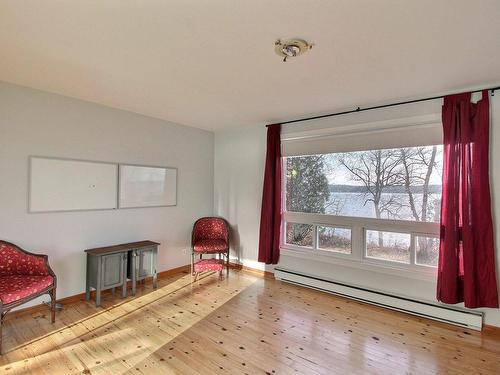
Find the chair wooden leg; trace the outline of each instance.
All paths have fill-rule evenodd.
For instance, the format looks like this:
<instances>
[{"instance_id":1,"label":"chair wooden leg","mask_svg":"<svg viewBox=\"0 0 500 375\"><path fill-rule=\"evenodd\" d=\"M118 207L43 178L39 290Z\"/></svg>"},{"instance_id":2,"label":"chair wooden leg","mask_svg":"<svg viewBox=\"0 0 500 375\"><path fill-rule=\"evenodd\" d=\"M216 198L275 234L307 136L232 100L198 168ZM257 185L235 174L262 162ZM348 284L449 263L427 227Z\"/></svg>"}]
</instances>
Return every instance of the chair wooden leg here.
<instances>
[{"instance_id":1,"label":"chair wooden leg","mask_svg":"<svg viewBox=\"0 0 500 375\"><path fill-rule=\"evenodd\" d=\"M4 314L0 309L0 357L3 354L2 349L2 330Z\"/></svg>"},{"instance_id":2,"label":"chair wooden leg","mask_svg":"<svg viewBox=\"0 0 500 375\"><path fill-rule=\"evenodd\" d=\"M55 323L55 319L56 303L56 288L55 288L50 291L51 302L51 323Z\"/></svg>"}]
</instances>

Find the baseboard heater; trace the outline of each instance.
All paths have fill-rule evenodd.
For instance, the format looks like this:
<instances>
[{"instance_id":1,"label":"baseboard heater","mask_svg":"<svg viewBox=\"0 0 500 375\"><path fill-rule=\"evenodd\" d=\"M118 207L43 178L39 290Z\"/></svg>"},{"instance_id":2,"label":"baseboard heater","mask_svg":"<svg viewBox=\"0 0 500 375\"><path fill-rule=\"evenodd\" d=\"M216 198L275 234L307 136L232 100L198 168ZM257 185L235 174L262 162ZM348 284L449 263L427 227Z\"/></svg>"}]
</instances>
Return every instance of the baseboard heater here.
<instances>
[{"instance_id":1,"label":"baseboard heater","mask_svg":"<svg viewBox=\"0 0 500 375\"><path fill-rule=\"evenodd\" d=\"M482 329L483 315L481 312L469 311L463 309L441 305L435 303L416 300L401 296L386 293L357 286L350 285L331 280L277 267L274 271L274 278L287 282L302 286L311 288L367 303L410 314L480 331Z\"/></svg>"}]
</instances>

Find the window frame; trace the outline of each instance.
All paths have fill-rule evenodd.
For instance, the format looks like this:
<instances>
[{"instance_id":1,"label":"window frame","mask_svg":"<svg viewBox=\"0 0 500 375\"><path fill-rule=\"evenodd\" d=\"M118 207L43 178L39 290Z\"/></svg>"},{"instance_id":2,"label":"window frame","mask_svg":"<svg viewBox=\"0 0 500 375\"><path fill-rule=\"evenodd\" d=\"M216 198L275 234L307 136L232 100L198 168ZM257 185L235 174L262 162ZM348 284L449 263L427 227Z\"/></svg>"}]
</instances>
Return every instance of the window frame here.
<instances>
[{"instance_id":1,"label":"window frame","mask_svg":"<svg viewBox=\"0 0 500 375\"><path fill-rule=\"evenodd\" d=\"M286 168L282 169L282 204L283 210L281 223L282 233L280 244L281 254L346 265L351 267L425 280L434 280L437 273L437 267L429 265L424 265L416 263L416 237L420 236L427 237L439 238L439 222L428 222L370 218L286 211L286 204ZM372 230L410 234L410 264L374 258L366 256L366 230ZM325 226L351 229L351 253L347 254L318 248L318 226ZM286 226L288 222L300 224L308 224L313 225L313 247L298 246L286 243ZM286 165L285 158L294 156L282 156L284 166Z\"/></svg>"}]
</instances>

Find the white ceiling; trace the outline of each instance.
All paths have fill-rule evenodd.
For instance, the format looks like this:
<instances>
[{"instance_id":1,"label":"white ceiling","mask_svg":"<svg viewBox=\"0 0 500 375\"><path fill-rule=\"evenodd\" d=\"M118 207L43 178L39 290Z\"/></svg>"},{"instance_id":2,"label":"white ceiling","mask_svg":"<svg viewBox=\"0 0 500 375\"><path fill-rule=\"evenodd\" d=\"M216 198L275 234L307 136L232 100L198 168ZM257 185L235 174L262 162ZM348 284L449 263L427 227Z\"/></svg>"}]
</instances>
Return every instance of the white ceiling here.
<instances>
[{"instance_id":1,"label":"white ceiling","mask_svg":"<svg viewBox=\"0 0 500 375\"><path fill-rule=\"evenodd\" d=\"M0 80L74 97L179 123L212 130L250 125L256 125L364 105L452 91L500 82L500 0L479 0L244 0L0 0ZM298 36L316 44L308 54L285 63L274 53L274 40Z\"/></svg>"}]
</instances>

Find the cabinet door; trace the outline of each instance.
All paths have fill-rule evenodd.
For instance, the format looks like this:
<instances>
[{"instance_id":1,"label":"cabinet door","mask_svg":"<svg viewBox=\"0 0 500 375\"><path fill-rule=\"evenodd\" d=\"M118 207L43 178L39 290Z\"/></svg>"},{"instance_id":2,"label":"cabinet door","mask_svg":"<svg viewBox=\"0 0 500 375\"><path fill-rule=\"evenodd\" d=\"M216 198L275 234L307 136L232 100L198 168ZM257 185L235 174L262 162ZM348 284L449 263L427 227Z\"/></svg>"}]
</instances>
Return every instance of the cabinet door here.
<instances>
[{"instance_id":1,"label":"cabinet door","mask_svg":"<svg viewBox=\"0 0 500 375\"><path fill-rule=\"evenodd\" d=\"M137 257L136 258L137 279L142 279L149 276L153 276L153 266L154 262L153 251L152 247L147 249L142 249L136 250Z\"/></svg>"},{"instance_id":2,"label":"cabinet door","mask_svg":"<svg viewBox=\"0 0 500 375\"><path fill-rule=\"evenodd\" d=\"M114 253L116 254L104 255L102 258L102 289L105 289L118 286L123 284L124 278L124 267L125 257L123 253Z\"/></svg>"}]
</instances>

